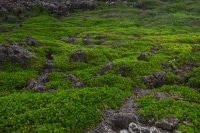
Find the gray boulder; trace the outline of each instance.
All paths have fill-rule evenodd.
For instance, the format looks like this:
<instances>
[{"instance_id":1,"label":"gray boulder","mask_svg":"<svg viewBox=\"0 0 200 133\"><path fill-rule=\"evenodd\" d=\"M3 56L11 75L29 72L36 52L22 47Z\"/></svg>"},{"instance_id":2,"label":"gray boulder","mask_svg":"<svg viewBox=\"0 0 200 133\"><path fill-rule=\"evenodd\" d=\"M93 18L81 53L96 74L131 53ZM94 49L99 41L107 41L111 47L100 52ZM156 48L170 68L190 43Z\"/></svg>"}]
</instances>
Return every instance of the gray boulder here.
<instances>
[{"instance_id":1,"label":"gray boulder","mask_svg":"<svg viewBox=\"0 0 200 133\"><path fill-rule=\"evenodd\" d=\"M83 88L85 85L82 83L80 81L77 77L71 74L63 76L68 79L72 84L72 87L75 88Z\"/></svg>"},{"instance_id":2,"label":"gray boulder","mask_svg":"<svg viewBox=\"0 0 200 133\"><path fill-rule=\"evenodd\" d=\"M79 50L74 53L70 54L69 61L72 62L86 62L87 60L87 55L81 50Z\"/></svg>"},{"instance_id":3,"label":"gray boulder","mask_svg":"<svg viewBox=\"0 0 200 133\"><path fill-rule=\"evenodd\" d=\"M166 74L162 72L155 72L157 73L153 73L152 75L145 76L147 75L143 76L142 81L146 84L148 84L151 89L154 88L160 87L161 86L165 84L166 82Z\"/></svg>"},{"instance_id":4,"label":"gray boulder","mask_svg":"<svg viewBox=\"0 0 200 133\"><path fill-rule=\"evenodd\" d=\"M96 73L96 76L99 76L107 74L114 66L114 64L112 62L108 62L100 71L101 72Z\"/></svg>"},{"instance_id":5,"label":"gray boulder","mask_svg":"<svg viewBox=\"0 0 200 133\"><path fill-rule=\"evenodd\" d=\"M45 88L46 84L48 81L49 73L45 73L41 75L40 76L38 79L31 80L30 83L27 84L26 90L30 90L38 92L45 92Z\"/></svg>"},{"instance_id":6,"label":"gray boulder","mask_svg":"<svg viewBox=\"0 0 200 133\"><path fill-rule=\"evenodd\" d=\"M40 43L36 40L31 37L32 36L28 36L26 37L27 43L29 46L35 46L36 47L40 45Z\"/></svg>"},{"instance_id":7,"label":"gray boulder","mask_svg":"<svg viewBox=\"0 0 200 133\"><path fill-rule=\"evenodd\" d=\"M169 118L156 121L155 126L164 130L171 131L172 131L176 128L179 123L179 119L178 119L175 117L171 117Z\"/></svg>"},{"instance_id":8,"label":"gray boulder","mask_svg":"<svg viewBox=\"0 0 200 133\"><path fill-rule=\"evenodd\" d=\"M146 53L141 53L137 58L138 60L147 61L148 61L148 59L146 55L144 54Z\"/></svg>"},{"instance_id":9,"label":"gray boulder","mask_svg":"<svg viewBox=\"0 0 200 133\"><path fill-rule=\"evenodd\" d=\"M13 43L13 44L9 46L1 45L0 46L0 64L1 66L2 62L6 60L11 62L14 63L18 63L22 65L23 67L27 67L29 65L30 61L29 57L32 55L35 55L22 47L17 43Z\"/></svg>"}]
</instances>

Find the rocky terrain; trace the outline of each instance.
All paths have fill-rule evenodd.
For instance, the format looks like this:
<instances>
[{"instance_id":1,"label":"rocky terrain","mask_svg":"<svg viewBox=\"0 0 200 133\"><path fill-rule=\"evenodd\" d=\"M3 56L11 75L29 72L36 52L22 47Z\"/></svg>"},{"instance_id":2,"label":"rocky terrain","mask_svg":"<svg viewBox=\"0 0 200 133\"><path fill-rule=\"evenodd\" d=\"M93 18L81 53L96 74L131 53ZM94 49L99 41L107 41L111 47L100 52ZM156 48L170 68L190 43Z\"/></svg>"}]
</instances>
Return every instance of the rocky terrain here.
<instances>
[{"instance_id":1,"label":"rocky terrain","mask_svg":"<svg viewBox=\"0 0 200 133\"><path fill-rule=\"evenodd\" d=\"M0 34L0 106L3 107L0 111L0 132L54 132L117 133L198 133L200 124L200 103L199 99L200 93L200 51L199 20L197 2L175 2L158 0L122 1L115 0L111 1L79 0L2 0L0 3ZM188 8L182 10L182 6L188 3ZM190 11L193 15L187 16ZM191 11L191 7L195 9Z\"/></svg>"}]
</instances>

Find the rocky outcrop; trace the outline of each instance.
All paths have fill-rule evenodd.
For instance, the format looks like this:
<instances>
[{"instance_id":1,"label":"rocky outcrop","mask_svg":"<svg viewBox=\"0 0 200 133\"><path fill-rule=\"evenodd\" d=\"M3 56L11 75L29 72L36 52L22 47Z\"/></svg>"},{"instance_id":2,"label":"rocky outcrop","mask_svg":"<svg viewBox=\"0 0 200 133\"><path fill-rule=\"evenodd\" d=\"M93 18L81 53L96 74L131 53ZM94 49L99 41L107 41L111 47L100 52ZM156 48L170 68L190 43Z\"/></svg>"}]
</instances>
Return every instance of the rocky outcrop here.
<instances>
[{"instance_id":1,"label":"rocky outcrop","mask_svg":"<svg viewBox=\"0 0 200 133\"><path fill-rule=\"evenodd\" d=\"M74 53L70 54L69 61L72 62L86 62L87 60L87 56L82 50L78 50Z\"/></svg>"},{"instance_id":2,"label":"rocky outcrop","mask_svg":"<svg viewBox=\"0 0 200 133\"><path fill-rule=\"evenodd\" d=\"M157 72L155 73L151 74L153 75L147 75L149 76L146 75L142 77L143 82L148 85L150 86L148 87L152 88L150 89L160 87L166 83L166 74L162 72Z\"/></svg>"},{"instance_id":3,"label":"rocky outcrop","mask_svg":"<svg viewBox=\"0 0 200 133\"><path fill-rule=\"evenodd\" d=\"M89 34L85 36L82 41L83 41L83 44L88 45L93 44L93 42L91 38L91 35Z\"/></svg>"},{"instance_id":4,"label":"rocky outcrop","mask_svg":"<svg viewBox=\"0 0 200 133\"><path fill-rule=\"evenodd\" d=\"M137 58L138 60L147 61L148 61L148 59L145 53L141 53Z\"/></svg>"},{"instance_id":5,"label":"rocky outcrop","mask_svg":"<svg viewBox=\"0 0 200 133\"><path fill-rule=\"evenodd\" d=\"M4 15L4 20L6 20L6 18L8 15L9 14L13 14L18 17L21 18L26 17L28 12L34 9L35 6L37 6L40 8L41 12L46 9L51 13L49 14L53 14L59 17L65 15L66 15L74 11L74 9L91 10L98 8L95 0L84 0L86 1L78 0L58 0L60 1L54 0L1 0L0 3L0 13L3 17ZM45 9L42 9L43 8Z\"/></svg>"},{"instance_id":6,"label":"rocky outcrop","mask_svg":"<svg viewBox=\"0 0 200 133\"><path fill-rule=\"evenodd\" d=\"M84 133L171 133L175 128L179 122L180 121L176 118L173 119L176 121L170 121L174 118L170 118L156 121L157 120L150 120L148 121L142 116L137 112L138 108L137 104L134 102L133 97L129 98L128 98L123 106L116 110L109 110L105 111L102 121L98 126L91 130Z\"/></svg>"},{"instance_id":7,"label":"rocky outcrop","mask_svg":"<svg viewBox=\"0 0 200 133\"><path fill-rule=\"evenodd\" d=\"M82 88L86 86L82 83L80 81L77 77L71 74L67 75L64 75L64 77L68 79L71 83L72 84L72 88Z\"/></svg>"},{"instance_id":8,"label":"rocky outcrop","mask_svg":"<svg viewBox=\"0 0 200 133\"><path fill-rule=\"evenodd\" d=\"M49 74L50 73L43 73L38 79L34 79L30 80L28 84L27 85L26 90L30 90L38 92L45 92L46 83L48 82Z\"/></svg>"},{"instance_id":9,"label":"rocky outcrop","mask_svg":"<svg viewBox=\"0 0 200 133\"><path fill-rule=\"evenodd\" d=\"M100 71L101 72L96 73L96 76L99 76L107 74L114 66L114 64L112 62L108 62Z\"/></svg>"},{"instance_id":10,"label":"rocky outcrop","mask_svg":"<svg viewBox=\"0 0 200 133\"><path fill-rule=\"evenodd\" d=\"M171 131L172 131L176 128L179 123L179 119L178 119L175 117L171 117L169 118L156 121L155 126L156 126L164 130Z\"/></svg>"},{"instance_id":11,"label":"rocky outcrop","mask_svg":"<svg viewBox=\"0 0 200 133\"><path fill-rule=\"evenodd\" d=\"M53 54L52 56L51 54L47 56L47 61L44 66L42 71L40 73L39 77L36 79L32 79L27 82L27 85L25 89L28 90L34 91L37 92L47 92L47 91L51 92L55 92L55 89L47 90L46 91L46 86L49 81L49 77L51 73L51 72L60 71L62 70L54 68Z\"/></svg>"},{"instance_id":12,"label":"rocky outcrop","mask_svg":"<svg viewBox=\"0 0 200 133\"><path fill-rule=\"evenodd\" d=\"M28 36L26 37L27 45L36 47L40 45L40 43L36 40L30 36Z\"/></svg>"},{"instance_id":13,"label":"rocky outcrop","mask_svg":"<svg viewBox=\"0 0 200 133\"><path fill-rule=\"evenodd\" d=\"M18 63L22 65L23 67L27 67L29 65L30 61L29 57L35 54L25 49L21 46L20 47L19 43L11 43L13 44L9 46L1 45L0 46L0 66L3 62L4 61L9 61L13 63Z\"/></svg>"}]
</instances>

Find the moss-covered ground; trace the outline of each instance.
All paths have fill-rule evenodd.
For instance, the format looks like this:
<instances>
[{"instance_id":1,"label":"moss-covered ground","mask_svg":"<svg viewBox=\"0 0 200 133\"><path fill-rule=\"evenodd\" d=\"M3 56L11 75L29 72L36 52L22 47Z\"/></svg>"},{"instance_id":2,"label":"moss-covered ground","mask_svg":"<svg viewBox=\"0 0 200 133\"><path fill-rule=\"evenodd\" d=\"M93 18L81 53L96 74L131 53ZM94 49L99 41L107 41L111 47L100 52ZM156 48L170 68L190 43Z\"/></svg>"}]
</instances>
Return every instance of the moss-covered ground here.
<instances>
[{"instance_id":1,"label":"moss-covered ground","mask_svg":"<svg viewBox=\"0 0 200 133\"><path fill-rule=\"evenodd\" d=\"M39 132L46 133L83 132L97 125L100 121L104 110L109 109L114 109L122 105L126 97L131 96L134 88L138 86L144 89L149 87L142 82L142 76L146 75L150 75L155 72L166 72L167 76L168 84L154 90L156 92L163 92L167 93L171 96L166 99L158 101L152 95L143 97L139 97L137 101L140 108L139 112L149 119L153 117L157 119L165 118L171 116L175 116L182 120L188 118L192 120L189 125L180 124L177 129L187 133L200 133L200 94L198 90L200 86L200 52L200 0L177 0L173 1L147 0L140 0L141 3L147 3L145 9L133 7L132 4L123 3L111 5L103 3L99 3L99 9L91 11L82 11L78 10L71 14L58 19L45 13L31 13L32 17L7 23L2 21L0 24L1 29L12 29L8 32L2 32L0 35L0 44L8 45L12 42L20 42L23 47L30 51L34 52L35 56L31 58L31 63L28 67L24 68L17 64L10 63L5 61L0 68L0 132L5 133ZM28 91L24 91L28 80L38 77L40 72L45 64L49 53L54 56L54 67L63 70L51 73L46 89L55 89L56 93L39 93ZM72 88L70 82L63 77L64 74L72 74L78 77L87 87L82 89ZM69 62L69 55L78 50L83 50L87 55L87 62ZM114 68L106 74L98 77L94 74L100 71L103 66L110 61L114 62ZM31 36L41 44L38 48L26 45L26 36ZM141 53L145 53L148 57L148 61L141 61L136 59ZM75 35L77 36L73 45L63 40ZM93 44L84 44L82 40L89 34ZM191 63L195 63L196 67L187 72L183 70ZM21 23L21 28L11 28L17 23ZM167 64L174 69L162 68L163 64ZM173 96L180 97L177 101ZM180 70L178 75L175 70ZM157 52L153 55L151 51Z\"/></svg>"}]
</instances>

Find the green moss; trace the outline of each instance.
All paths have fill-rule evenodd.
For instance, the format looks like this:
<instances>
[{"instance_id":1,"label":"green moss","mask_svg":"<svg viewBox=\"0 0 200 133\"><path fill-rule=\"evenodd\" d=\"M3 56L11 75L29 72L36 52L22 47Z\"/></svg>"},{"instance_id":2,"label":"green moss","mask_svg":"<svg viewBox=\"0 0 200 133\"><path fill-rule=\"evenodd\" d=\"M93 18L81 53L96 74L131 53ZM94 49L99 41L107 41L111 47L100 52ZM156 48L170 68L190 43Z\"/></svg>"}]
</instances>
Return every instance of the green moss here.
<instances>
[{"instance_id":1,"label":"green moss","mask_svg":"<svg viewBox=\"0 0 200 133\"><path fill-rule=\"evenodd\" d=\"M187 75L187 77L189 80L188 79L188 84L192 87L196 87L196 88L200 87L200 67L199 67L195 69Z\"/></svg>"},{"instance_id":2,"label":"green moss","mask_svg":"<svg viewBox=\"0 0 200 133\"><path fill-rule=\"evenodd\" d=\"M140 107L140 112L148 118L154 117L158 119L170 116L176 116L182 120L188 117L192 120L192 125L179 125L178 129L184 132L199 132L199 92L189 87L199 88L200 84L199 72L199 68L194 69L183 77L179 77L169 70L162 68L163 64L169 64L174 70L183 69L190 63L194 63L199 64L200 57L199 52L200 28L199 24L200 14L199 1L179 0L170 1L150 0L138 0L138 4L144 4L145 8L132 8L133 1L128 0L127 3L118 3L111 5L106 4L98 1L99 7L97 10L89 11L84 11L76 10L67 16L63 16L59 20L54 16L49 16L45 8L38 6L34 7L34 11L29 13L29 18L19 20L15 17L11 17L8 23L0 21L0 30L4 33L0 35L0 44L10 45L10 42L21 42L22 46L28 50L35 53L31 58L30 65L24 68L18 64L8 63L0 64L0 103L2 108L0 110L0 132L82 132L97 125L100 120L103 110L117 107L121 105L126 96L130 96L132 89L136 86L143 88L147 88L142 81L142 76L146 75L150 75L155 72L166 72L169 85L164 86L155 90L156 91L169 93L170 98L164 100L158 101L152 96L141 97L137 100ZM62 72L51 72L46 88L49 89L55 89L57 93L46 93L42 94L29 92L25 92L19 93L26 85L27 80L38 77L50 55L53 55L54 67ZM71 83L63 75L73 74L83 83L88 87L81 90L71 88ZM82 50L87 56L86 62L69 62L69 55L78 50ZM114 68L104 75L100 76L94 74L98 72L110 61L114 62ZM31 36L40 43L40 47L33 47L26 44L26 36ZM74 44L69 44L61 39L66 38L77 34ZM83 38L90 34L93 44L87 45L83 43ZM143 52L147 55L149 61L141 61L136 58ZM171 84L183 84L186 78L190 87L174 85ZM20 23L22 27L16 28L13 27L15 23ZM183 100L174 100L173 96L183 98ZM156 49L155 53L149 53L152 49ZM4 32L7 29L11 30L8 32ZM102 37L98 38L99 34Z\"/></svg>"},{"instance_id":3,"label":"green moss","mask_svg":"<svg viewBox=\"0 0 200 133\"><path fill-rule=\"evenodd\" d=\"M138 111L146 117L149 118L154 118L159 119L166 118L171 116L175 116L179 118L181 120L185 120L183 119L190 118L192 121L192 123L199 133L199 129L196 128L200 126L200 121L198 116L200 115L199 106L200 108L199 104L194 103L192 104L186 101L176 100L174 100L170 98L158 101L152 96L148 96L146 97L142 97L137 100L138 104L142 108ZM187 130L188 132L190 131L188 130Z\"/></svg>"},{"instance_id":4,"label":"green moss","mask_svg":"<svg viewBox=\"0 0 200 133\"><path fill-rule=\"evenodd\" d=\"M0 130L2 132L8 132L12 131L21 132L55 132L53 131L62 132L79 132L93 127L96 123L100 121L102 113L101 114L100 110L110 108L115 108L123 103L123 99L129 95L128 93L116 88L110 88L86 88L83 90L63 91L59 91L54 94L48 93L41 94L37 93L24 92L20 94L19 93L15 93L9 96L0 98L0 103L1 107L0 112L1 123Z\"/></svg>"},{"instance_id":5,"label":"green moss","mask_svg":"<svg viewBox=\"0 0 200 133\"><path fill-rule=\"evenodd\" d=\"M200 103L199 96L200 98L200 94L197 90L184 86L173 85L171 86L166 85L162 87L155 90L156 91L163 92L167 92L171 94L177 95L177 96L186 98L187 101L191 102Z\"/></svg>"}]
</instances>

